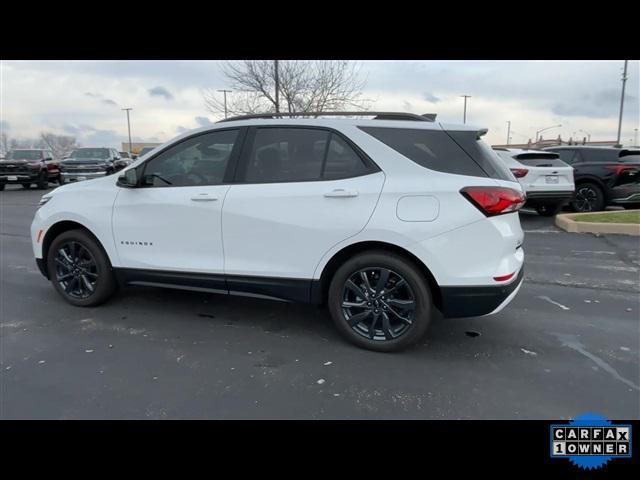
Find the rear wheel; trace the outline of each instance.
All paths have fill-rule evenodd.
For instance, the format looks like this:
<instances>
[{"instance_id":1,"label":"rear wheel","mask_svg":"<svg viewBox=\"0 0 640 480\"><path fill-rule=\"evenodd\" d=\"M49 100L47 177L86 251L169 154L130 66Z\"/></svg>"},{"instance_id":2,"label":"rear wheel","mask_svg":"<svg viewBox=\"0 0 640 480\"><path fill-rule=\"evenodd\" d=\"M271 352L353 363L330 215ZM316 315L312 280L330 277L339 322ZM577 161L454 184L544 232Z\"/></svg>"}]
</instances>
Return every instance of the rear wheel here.
<instances>
[{"instance_id":1,"label":"rear wheel","mask_svg":"<svg viewBox=\"0 0 640 480\"><path fill-rule=\"evenodd\" d=\"M605 208L604 195L601 188L597 185L591 182L588 182L577 185L574 199L571 203L571 206L574 211L581 212L585 212L600 211Z\"/></svg>"},{"instance_id":2,"label":"rear wheel","mask_svg":"<svg viewBox=\"0 0 640 480\"><path fill-rule=\"evenodd\" d=\"M373 251L356 255L350 259L336 271L329 288L328 305L333 320L340 333L351 342L366 349L387 352L401 350L417 342L424 336L432 315L432 297L426 280L416 266L399 255L382 251Z\"/></svg>"},{"instance_id":3,"label":"rear wheel","mask_svg":"<svg viewBox=\"0 0 640 480\"><path fill-rule=\"evenodd\" d=\"M23 183L21 184L24 189L29 189L31 187L31 183Z\"/></svg>"},{"instance_id":4,"label":"rear wheel","mask_svg":"<svg viewBox=\"0 0 640 480\"><path fill-rule=\"evenodd\" d=\"M73 305L86 307L98 305L108 299L114 292L116 288L116 281L106 254L97 241L84 230L71 230L62 233L54 239L49 249L47 257L47 267L50 279L57 292L66 300Z\"/></svg>"},{"instance_id":5,"label":"rear wheel","mask_svg":"<svg viewBox=\"0 0 640 480\"><path fill-rule=\"evenodd\" d=\"M2 183L0 185L0 191L3 191L5 189L5 185L6 184Z\"/></svg>"}]
</instances>

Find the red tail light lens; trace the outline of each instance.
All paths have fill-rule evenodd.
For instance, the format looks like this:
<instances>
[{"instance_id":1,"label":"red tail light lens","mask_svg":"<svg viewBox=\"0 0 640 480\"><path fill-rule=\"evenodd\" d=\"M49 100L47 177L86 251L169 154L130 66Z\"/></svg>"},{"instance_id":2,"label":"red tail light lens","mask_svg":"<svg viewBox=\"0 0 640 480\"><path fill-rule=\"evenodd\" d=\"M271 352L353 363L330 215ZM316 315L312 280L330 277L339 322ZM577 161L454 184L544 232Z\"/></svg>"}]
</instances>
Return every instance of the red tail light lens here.
<instances>
[{"instance_id":1,"label":"red tail light lens","mask_svg":"<svg viewBox=\"0 0 640 480\"><path fill-rule=\"evenodd\" d=\"M488 186L484 187L465 187L459 192L464 196L482 212L487 216L493 216L516 211L524 205L526 198L524 194L514 189L503 187L495 187Z\"/></svg>"},{"instance_id":2,"label":"red tail light lens","mask_svg":"<svg viewBox=\"0 0 640 480\"><path fill-rule=\"evenodd\" d=\"M525 177L528 173L528 169L522 168L510 168L511 171L516 178L521 178Z\"/></svg>"},{"instance_id":3,"label":"red tail light lens","mask_svg":"<svg viewBox=\"0 0 640 480\"><path fill-rule=\"evenodd\" d=\"M619 175L624 172L628 170L634 170L638 168L634 166L624 165L608 165L604 167L606 168L613 171L614 171L616 175Z\"/></svg>"}]
</instances>

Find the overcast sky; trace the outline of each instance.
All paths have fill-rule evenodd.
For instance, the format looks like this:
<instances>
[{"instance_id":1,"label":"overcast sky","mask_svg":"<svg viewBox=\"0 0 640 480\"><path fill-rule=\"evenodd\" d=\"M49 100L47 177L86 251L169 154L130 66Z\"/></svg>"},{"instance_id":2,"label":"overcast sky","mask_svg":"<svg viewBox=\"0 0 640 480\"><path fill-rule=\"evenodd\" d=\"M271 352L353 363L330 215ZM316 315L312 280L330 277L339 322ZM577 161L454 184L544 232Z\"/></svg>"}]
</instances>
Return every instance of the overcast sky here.
<instances>
[{"instance_id":1,"label":"overcast sky","mask_svg":"<svg viewBox=\"0 0 640 480\"><path fill-rule=\"evenodd\" d=\"M546 138L560 134L566 139L581 130L591 133L592 140L616 140L623 61L366 61L360 62L362 75L366 78L365 97L374 101L370 109L419 113L437 113L439 121L462 124L463 94L472 95L468 101L467 122L489 128L487 139L491 144L506 143L507 121L511 121L512 143L519 143L535 136L535 130L557 124L564 126L542 133ZM35 137L42 131L75 135L83 146L120 146L127 136L126 115L120 108L132 106L131 121L134 141L163 142L186 130L199 127L219 119L205 109L202 94L204 88L228 88L217 61L1 61L1 92L0 128L12 138ZM630 61L621 141L625 144L633 143L634 128L639 128L639 61Z\"/></svg>"}]
</instances>

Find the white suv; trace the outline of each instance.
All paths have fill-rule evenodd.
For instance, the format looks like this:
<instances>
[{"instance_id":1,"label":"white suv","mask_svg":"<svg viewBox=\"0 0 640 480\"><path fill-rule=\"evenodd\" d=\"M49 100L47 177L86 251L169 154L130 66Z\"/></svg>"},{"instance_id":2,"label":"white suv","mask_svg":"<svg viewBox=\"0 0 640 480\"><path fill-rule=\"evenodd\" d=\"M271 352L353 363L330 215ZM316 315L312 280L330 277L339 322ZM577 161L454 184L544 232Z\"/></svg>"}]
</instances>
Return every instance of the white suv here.
<instances>
[{"instance_id":1,"label":"white suv","mask_svg":"<svg viewBox=\"0 0 640 480\"><path fill-rule=\"evenodd\" d=\"M436 307L446 317L479 316L498 312L514 298L523 280L523 234L516 210L526 201L521 186L480 137L487 131L465 126L436 123L432 117L395 113L366 113L376 118L294 118L275 115L241 117L183 134L130 165L122 174L60 187L43 196L31 228L33 247L38 267L67 301L78 306L95 306L110 297L118 285L144 285L326 304L340 332L358 346L383 351L399 350L422 338Z\"/></svg>"}]
</instances>

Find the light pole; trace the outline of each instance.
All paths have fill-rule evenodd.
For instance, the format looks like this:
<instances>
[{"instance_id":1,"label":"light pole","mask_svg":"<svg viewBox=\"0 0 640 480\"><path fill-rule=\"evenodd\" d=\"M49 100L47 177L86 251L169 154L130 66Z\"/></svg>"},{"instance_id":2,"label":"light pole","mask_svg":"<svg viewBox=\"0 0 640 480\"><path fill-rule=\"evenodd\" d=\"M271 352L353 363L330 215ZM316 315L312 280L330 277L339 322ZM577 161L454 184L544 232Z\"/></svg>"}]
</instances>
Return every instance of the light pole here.
<instances>
[{"instance_id":1,"label":"light pole","mask_svg":"<svg viewBox=\"0 0 640 480\"><path fill-rule=\"evenodd\" d=\"M559 125L555 125L547 127L544 128L536 131L536 145L538 142L539 134L543 132L544 131L554 128L558 128L563 126L560 123Z\"/></svg>"},{"instance_id":2,"label":"light pole","mask_svg":"<svg viewBox=\"0 0 640 480\"><path fill-rule=\"evenodd\" d=\"M590 142L591 140L591 134L588 132L584 130L580 129L580 130L577 131L580 132L581 132L587 135L587 141Z\"/></svg>"},{"instance_id":3,"label":"light pole","mask_svg":"<svg viewBox=\"0 0 640 480\"><path fill-rule=\"evenodd\" d=\"M224 114L225 120L227 117L227 93L231 93L233 91L229 90L221 89L223 90L217 90L217 92L222 92L224 95Z\"/></svg>"},{"instance_id":4,"label":"light pole","mask_svg":"<svg viewBox=\"0 0 640 480\"><path fill-rule=\"evenodd\" d=\"M466 118L467 102L467 98L471 98L471 96L469 95L461 95L462 98L464 98L464 108L463 119L463 123L467 124L466 123Z\"/></svg>"},{"instance_id":5,"label":"light pole","mask_svg":"<svg viewBox=\"0 0 640 480\"><path fill-rule=\"evenodd\" d=\"M129 113L132 108L123 108L122 110L126 111L128 128L129 149L129 155L132 155L132 149L131 134L130 121L130 117Z\"/></svg>"},{"instance_id":6,"label":"light pole","mask_svg":"<svg viewBox=\"0 0 640 480\"><path fill-rule=\"evenodd\" d=\"M507 145L509 145L510 141L510 135L511 125L511 121L507 121L508 128L507 133Z\"/></svg>"},{"instance_id":7,"label":"light pole","mask_svg":"<svg viewBox=\"0 0 640 480\"><path fill-rule=\"evenodd\" d=\"M624 102L625 88L627 77L627 70L628 60L625 60L624 64L624 68L622 78L622 89L620 105L619 117L619 121L617 135L617 140L616 145L620 147L621 124L622 126L623 110Z\"/></svg>"},{"instance_id":8,"label":"light pole","mask_svg":"<svg viewBox=\"0 0 640 480\"><path fill-rule=\"evenodd\" d=\"M278 60L274 60L274 72L275 94L275 107L276 113L280 113L279 96L279 77Z\"/></svg>"}]
</instances>

